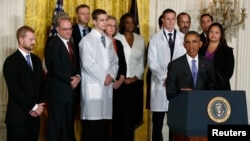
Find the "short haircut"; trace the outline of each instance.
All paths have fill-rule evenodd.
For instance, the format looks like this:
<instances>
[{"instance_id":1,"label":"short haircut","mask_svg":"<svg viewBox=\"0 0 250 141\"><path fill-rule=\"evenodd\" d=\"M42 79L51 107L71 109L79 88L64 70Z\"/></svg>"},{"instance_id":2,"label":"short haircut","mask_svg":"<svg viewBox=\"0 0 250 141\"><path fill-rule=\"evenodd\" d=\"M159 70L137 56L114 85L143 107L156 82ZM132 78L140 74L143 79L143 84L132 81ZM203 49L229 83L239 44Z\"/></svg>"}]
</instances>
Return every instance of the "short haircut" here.
<instances>
[{"instance_id":1,"label":"short haircut","mask_svg":"<svg viewBox=\"0 0 250 141\"><path fill-rule=\"evenodd\" d=\"M162 18L164 18L165 14L170 13L174 13L176 16L176 12L172 9L165 9L162 13Z\"/></svg>"},{"instance_id":2,"label":"short haircut","mask_svg":"<svg viewBox=\"0 0 250 141\"><path fill-rule=\"evenodd\" d=\"M19 38L21 37L25 37L27 32L35 33L35 32L31 27L27 26L23 26L19 28L16 33L16 37L18 41L19 44Z\"/></svg>"},{"instance_id":3,"label":"short haircut","mask_svg":"<svg viewBox=\"0 0 250 141\"><path fill-rule=\"evenodd\" d=\"M121 16L120 21L119 28L119 32L122 34L124 34L125 30L125 20L128 18L132 18L133 20L134 25L134 29L135 31L136 27L134 16L130 13L125 13L125 14Z\"/></svg>"},{"instance_id":4,"label":"short haircut","mask_svg":"<svg viewBox=\"0 0 250 141\"><path fill-rule=\"evenodd\" d=\"M76 7L76 11L74 12L78 13L79 9L83 8L87 8L90 9L88 5L84 4L82 4Z\"/></svg>"},{"instance_id":5,"label":"short haircut","mask_svg":"<svg viewBox=\"0 0 250 141\"><path fill-rule=\"evenodd\" d=\"M200 22L202 22L202 18L206 16L210 17L210 18L213 23L213 16L208 13L204 13L206 14L202 14L200 18Z\"/></svg>"},{"instance_id":6,"label":"short haircut","mask_svg":"<svg viewBox=\"0 0 250 141\"><path fill-rule=\"evenodd\" d=\"M190 35L194 35L198 37L196 38L199 38L199 40L201 40L200 37L199 33L195 31L189 31L185 34L184 39L185 42L186 37Z\"/></svg>"},{"instance_id":7,"label":"short haircut","mask_svg":"<svg viewBox=\"0 0 250 141\"><path fill-rule=\"evenodd\" d=\"M58 27L61 20L65 19L70 21L70 18L68 14L64 12L60 12L60 13L56 15L53 19L53 23L55 27Z\"/></svg>"},{"instance_id":8,"label":"short haircut","mask_svg":"<svg viewBox=\"0 0 250 141\"><path fill-rule=\"evenodd\" d=\"M185 12L182 12L178 14L177 17L177 23L181 22L180 21L180 17L183 15L187 15L189 17L189 21L191 21L191 18L189 14Z\"/></svg>"},{"instance_id":9,"label":"short haircut","mask_svg":"<svg viewBox=\"0 0 250 141\"><path fill-rule=\"evenodd\" d=\"M105 10L101 9L95 9L92 13L92 18L93 20L97 20L97 17L102 14L106 14L107 16L107 12Z\"/></svg>"}]
</instances>

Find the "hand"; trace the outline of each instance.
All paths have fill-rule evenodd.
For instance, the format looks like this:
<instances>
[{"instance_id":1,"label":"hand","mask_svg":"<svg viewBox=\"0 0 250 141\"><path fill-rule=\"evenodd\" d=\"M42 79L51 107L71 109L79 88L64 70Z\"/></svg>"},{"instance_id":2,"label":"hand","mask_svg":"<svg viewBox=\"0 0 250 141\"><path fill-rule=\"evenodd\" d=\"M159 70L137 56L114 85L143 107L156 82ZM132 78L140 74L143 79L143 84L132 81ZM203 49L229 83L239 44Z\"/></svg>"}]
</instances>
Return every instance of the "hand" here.
<instances>
[{"instance_id":1,"label":"hand","mask_svg":"<svg viewBox=\"0 0 250 141\"><path fill-rule=\"evenodd\" d=\"M30 111L30 113L29 113L32 117L36 117L40 116L43 111L45 103L39 103L37 109L34 111Z\"/></svg>"},{"instance_id":2,"label":"hand","mask_svg":"<svg viewBox=\"0 0 250 141\"><path fill-rule=\"evenodd\" d=\"M37 113L38 116L40 116L43 111L45 103L39 103L38 106L37 110L33 112Z\"/></svg>"},{"instance_id":3,"label":"hand","mask_svg":"<svg viewBox=\"0 0 250 141\"><path fill-rule=\"evenodd\" d=\"M32 111L29 113L32 117L36 117L39 116L36 112Z\"/></svg>"},{"instance_id":4,"label":"hand","mask_svg":"<svg viewBox=\"0 0 250 141\"><path fill-rule=\"evenodd\" d=\"M134 83L138 78L135 76L131 78L126 78L124 81L124 83L128 85L129 84Z\"/></svg>"},{"instance_id":5,"label":"hand","mask_svg":"<svg viewBox=\"0 0 250 141\"><path fill-rule=\"evenodd\" d=\"M114 80L109 73L106 77L104 84L106 86L107 86L112 83L113 79Z\"/></svg>"},{"instance_id":6,"label":"hand","mask_svg":"<svg viewBox=\"0 0 250 141\"><path fill-rule=\"evenodd\" d=\"M75 89L79 83L81 79L80 76L76 75L78 76L75 76L71 77L71 82L70 82L72 89Z\"/></svg>"},{"instance_id":7,"label":"hand","mask_svg":"<svg viewBox=\"0 0 250 141\"><path fill-rule=\"evenodd\" d=\"M114 89L118 89L124 81L125 78L124 75L120 75L119 80L115 81L113 87Z\"/></svg>"},{"instance_id":8,"label":"hand","mask_svg":"<svg viewBox=\"0 0 250 141\"><path fill-rule=\"evenodd\" d=\"M192 88L181 88L181 91L192 91Z\"/></svg>"}]
</instances>

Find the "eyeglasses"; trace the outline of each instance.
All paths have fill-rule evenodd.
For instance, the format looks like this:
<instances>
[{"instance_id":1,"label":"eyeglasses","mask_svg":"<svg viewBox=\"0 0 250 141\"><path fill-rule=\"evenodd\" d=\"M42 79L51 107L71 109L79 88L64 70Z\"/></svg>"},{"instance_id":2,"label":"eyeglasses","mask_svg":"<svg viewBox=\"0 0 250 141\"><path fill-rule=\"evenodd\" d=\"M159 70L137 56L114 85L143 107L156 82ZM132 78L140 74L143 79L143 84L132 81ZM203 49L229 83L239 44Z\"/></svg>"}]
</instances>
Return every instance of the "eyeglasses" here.
<instances>
[{"instance_id":1,"label":"eyeglasses","mask_svg":"<svg viewBox=\"0 0 250 141\"><path fill-rule=\"evenodd\" d=\"M68 31L66 30L72 31L74 29L72 28L61 28L62 31Z\"/></svg>"},{"instance_id":2,"label":"eyeglasses","mask_svg":"<svg viewBox=\"0 0 250 141\"><path fill-rule=\"evenodd\" d=\"M116 28L117 26L118 25L107 24L107 26Z\"/></svg>"}]
</instances>

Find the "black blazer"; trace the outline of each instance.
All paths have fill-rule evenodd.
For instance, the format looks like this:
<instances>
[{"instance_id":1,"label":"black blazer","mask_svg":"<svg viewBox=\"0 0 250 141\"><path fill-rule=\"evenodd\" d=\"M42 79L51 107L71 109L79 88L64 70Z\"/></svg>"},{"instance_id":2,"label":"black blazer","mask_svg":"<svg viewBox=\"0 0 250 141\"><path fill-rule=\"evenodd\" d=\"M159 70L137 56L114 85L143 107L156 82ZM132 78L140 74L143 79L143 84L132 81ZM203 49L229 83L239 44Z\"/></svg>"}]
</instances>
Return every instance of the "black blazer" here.
<instances>
[{"instance_id":1,"label":"black blazer","mask_svg":"<svg viewBox=\"0 0 250 141\"><path fill-rule=\"evenodd\" d=\"M8 90L8 101L6 115L5 123L12 125L22 125L26 124L30 117L29 113L36 104L45 102L45 94L44 89L45 83L41 61L39 57L31 53L31 58L33 66L33 72L28 64L26 60L19 50L16 51L6 59L3 65L3 73L7 84Z\"/></svg>"},{"instance_id":2,"label":"black blazer","mask_svg":"<svg viewBox=\"0 0 250 141\"><path fill-rule=\"evenodd\" d=\"M65 45L61 39L57 36L55 36L48 44L46 48L45 58L47 70L48 70L47 75L47 80L46 91L48 95L48 102L70 102L74 97L75 91L76 90L71 88L70 84L71 80L71 77L76 75L80 75L80 68L79 59L77 58L76 51L74 47L72 47L74 56L73 59L74 61L72 62L69 55L68 51ZM74 44L71 45L74 46Z\"/></svg>"},{"instance_id":3,"label":"black blazer","mask_svg":"<svg viewBox=\"0 0 250 141\"><path fill-rule=\"evenodd\" d=\"M79 43L82 38L81 35L82 30L81 32L78 25L79 24L75 24L71 27L73 28L72 35L73 40L74 44L74 46L76 49L77 54L79 55ZM88 27L89 32L92 30L90 29L92 28Z\"/></svg>"},{"instance_id":4,"label":"black blazer","mask_svg":"<svg viewBox=\"0 0 250 141\"><path fill-rule=\"evenodd\" d=\"M230 78L232 77L234 70L234 66L235 62L232 48L227 46L219 46L215 52L213 61L214 65L216 82L215 87L216 90L231 90L230 82ZM204 47L200 49L199 54L203 56L205 56L208 46L204 46Z\"/></svg>"},{"instance_id":5,"label":"black blazer","mask_svg":"<svg viewBox=\"0 0 250 141\"><path fill-rule=\"evenodd\" d=\"M119 64L119 67L116 79L117 80L119 79L120 75L124 75L126 77L127 68L126 61L124 53L123 46L121 42L119 40L115 39L115 43L117 48L117 55L119 59L118 66Z\"/></svg>"},{"instance_id":6,"label":"black blazer","mask_svg":"<svg viewBox=\"0 0 250 141\"><path fill-rule=\"evenodd\" d=\"M185 54L179 58L170 63L168 67L168 72L166 85L167 97L169 99L181 93L181 88L191 88L194 90L209 90L214 89L214 82L213 75L214 71L213 62L203 56L199 56L198 59L199 59L198 70L196 85L195 87L194 84L191 70L189 65Z\"/></svg>"}]
</instances>

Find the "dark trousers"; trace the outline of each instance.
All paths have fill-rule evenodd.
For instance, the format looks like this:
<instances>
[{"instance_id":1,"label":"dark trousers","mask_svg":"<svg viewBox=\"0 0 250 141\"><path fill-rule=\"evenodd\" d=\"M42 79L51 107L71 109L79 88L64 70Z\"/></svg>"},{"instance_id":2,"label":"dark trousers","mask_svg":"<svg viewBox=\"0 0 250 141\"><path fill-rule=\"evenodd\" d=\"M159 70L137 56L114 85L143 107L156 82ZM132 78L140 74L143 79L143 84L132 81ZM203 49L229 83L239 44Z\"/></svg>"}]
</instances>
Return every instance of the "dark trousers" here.
<instances>
[{"instance_id":1,"label":"dark trousers","mask_svg":"<svg viewBox=\"0 0 250 141\"><path fill-rule=\"evenodd\" d=\"M38 141L39 134L40 128L40 117L32 118L34 117L29 117L29 119L27 119L27 123L23 125L11 125L7 124L6 126L7 130L7 141Z\"/></svg>"},{"instance_id":2,"label":"dark trousers","mask_svg":"<svg viewBox=\"0 0 250 141\"><path fill-rule=\"evenodd\" d=\"M47 141L73 141L75 140L74 135L74 106L73 102L69 103L49 103L48 110L48 130Z\"/></svg>"},{"instance_id":3,"label":"dark trousers","mask_svg":"<svg viewBox=\"0 0 250 141\"><path fill-rule=\"evenodd\" d=\"M140 124L142 120L143 114L143 91L142 93L143 85L143 81L139 80L135 82L127 85L123 84L119 89L115 90L114 89L113 102L113 107L112 128L112 141L134 141L134 131Z\"/></svg>"},{"instance_id":4,"label":"dark trousers","mask_svg":"<svg viewBox=\"0 0 250 141\"><path fill-rule=\"evenodd\" d=\"M82 128L81 141L107 141L108 133L107 135L107 130L108 122L109 124L110 120L82 120Z\"/></svg>"},{"instance_id":5,"label":"dark trousers","mask_svg":"<svg viewBox=\"0 0 250 141\"><path fill-rule=\"evenodd\" d=\"M134 141L134 123L132 119L131 121L131 115L129 114L125 115L123 116L125 117L121 117L121 115L117 116L121 118L117 118L114 116L116 118L113 118L112 123L112 141Z\"/></svg>"},{"instance_id":6,"label":"dark trousers","mask_svg":"<svg viewBox=\"0 0 250 141\"><path fill-rule=\"evenodd\" d=\"M163 138L162 131L164 118L167 113L168 112L153 112L152 119L152 141L163 141ZM169 128L169 141L172 141L172 133Z\"/></svg>"}]
</instances>

